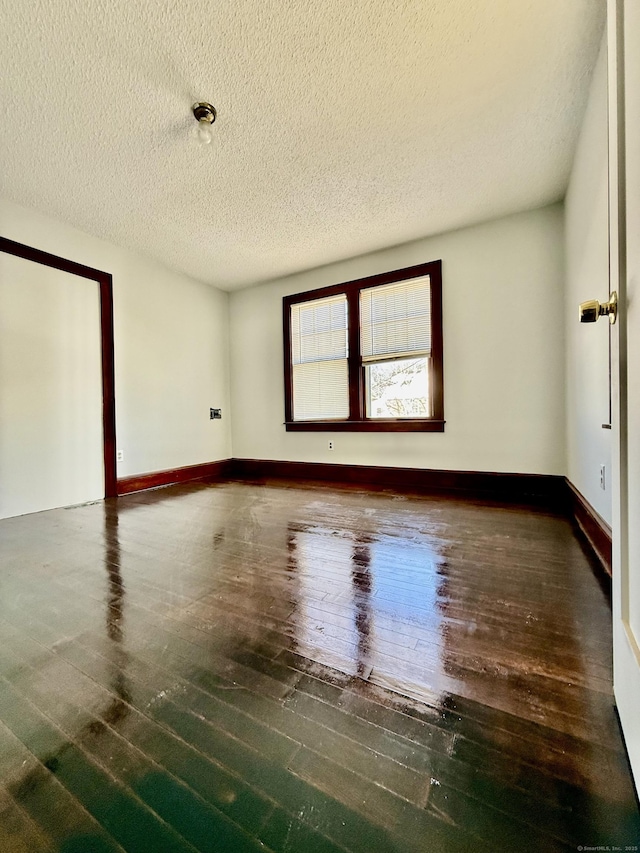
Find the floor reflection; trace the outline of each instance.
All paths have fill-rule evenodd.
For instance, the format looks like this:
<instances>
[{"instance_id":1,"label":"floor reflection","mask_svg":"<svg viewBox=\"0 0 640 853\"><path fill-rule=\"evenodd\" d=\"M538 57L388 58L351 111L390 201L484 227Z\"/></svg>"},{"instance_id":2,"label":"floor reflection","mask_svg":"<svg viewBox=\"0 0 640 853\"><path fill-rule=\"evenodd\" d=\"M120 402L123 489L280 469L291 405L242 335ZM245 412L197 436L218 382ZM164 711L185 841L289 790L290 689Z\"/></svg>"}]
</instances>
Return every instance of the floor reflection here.
<instances>
[{"instance_id":1,"label":"floor reflection","mask_svg":"<svg viewBox=\"0 0 640 853\"><path fill-rule=\"evenodd\" d=\"M289 571L296 570L299 576L299 597L291 620L295 625L295 640L298 653L320 663L418 699L433 699L434 693L444 688L442 620L436 605L437 596L444 580L438 571L443 559L428 544L408 542L385 533L339 531L317 524L289 526ZM428 652L415 650L418 642L428 646Z\"/></svg>"},{"instance_id":2,"label":"floor reflection","mask_svg":"<svg viewBox=\"0 0 640 853\"><path fill-rule=\"evenodd\" d=\"M113 724L125 718L128 713L128 704L131 700L131 689L127 673L128 656L124 644L124 618L125 588L122 577L121 564L121 550L119 534L119 525L118 504L116 500L106 500L104 506L104 540L105 544L104 563L107 579L106 624L106 633L109 640L106 651L113 668L112 689L116 697L102 716L107 723Z\"/></svg>"},{"instance_id":3,"label":"floor reflection","mask_svg":"<svg viewBox=\"0 0 640 853\"><path fill-rule=\"evenodd\" d=\"M371 597L373 585L370 568L371 562L371 548L372 538L364 533L355 536L352 555L352 566L351 577L354 589L354 613L358 639L357 644L357 656L356 671L358 676L364 679L368 679L373 669L372 661L372 616Z\"/></svg>"},{"instance_id":4,"label":"floor reflection","mask_svg":"<svg viewBox=\"0 0 640 853\"><path fill-rule=\"evenodd\" d=\"M300 595L299 584L298 537L298 529L291 524L287 524L286 543L287 556L285 568L286 576L288 580L288 584L290 600L294 611L297 607ZM295 631L290 634L289 650L294 653L297 653L298 649L296 633Z\"/></svg>"},{"instance_id":5,"label":"floor reflection","mask_svg":"<svg viewBox=\"0 0 640 853\"><path fill-rule=\"evenodd\" d=\"M104 534L105 544L105 566L108 582L108 592L106 614L106 628L108 638L115 643L122 643L123 635L122 625L125 590L122 578L120 561L121 553L118 531L118 515L117 504L107 501L104 508L105 528Z\"/></svg>"}]
</instances>

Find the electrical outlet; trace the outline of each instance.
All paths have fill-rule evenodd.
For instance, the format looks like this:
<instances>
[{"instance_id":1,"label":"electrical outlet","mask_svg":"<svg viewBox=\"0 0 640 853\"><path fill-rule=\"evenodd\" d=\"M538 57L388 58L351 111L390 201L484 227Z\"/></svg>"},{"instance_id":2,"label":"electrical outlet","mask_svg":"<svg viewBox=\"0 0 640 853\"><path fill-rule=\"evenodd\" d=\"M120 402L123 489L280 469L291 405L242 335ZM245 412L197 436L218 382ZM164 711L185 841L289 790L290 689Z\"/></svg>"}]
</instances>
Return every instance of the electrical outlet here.
<instances>
[{"instance_id":1,"label":"electrical outlet","mask_svg":"<svg viewBox=\"0 0 640 853\"><path fill-rule=\"evenodd\" d=\"M329 441L328 444L328 448L331 452L334 448L334 443L333 441Z\"/></svg>"},{"instance_id":2,"label":"electrical outlet","mask_svg":"<svg viewBox=\"0 0 640 853\"><path fill-rule=\"evenodd\" d=\"M121 450L117 450L117 460L118 462L122 462L124 459L124 452Z\"/></svg>"},{"instance_id":3,"label":"electrical outlet","mask_svg":"<svg viewBox=\"0 0 640 853\"><path fill-rule=\"evenodd\" d=\"M606 476L605 478L606 466L601 464L600 469L600 485L601 489L605 490L606 488Z\"/></svg>"}]
</instances>

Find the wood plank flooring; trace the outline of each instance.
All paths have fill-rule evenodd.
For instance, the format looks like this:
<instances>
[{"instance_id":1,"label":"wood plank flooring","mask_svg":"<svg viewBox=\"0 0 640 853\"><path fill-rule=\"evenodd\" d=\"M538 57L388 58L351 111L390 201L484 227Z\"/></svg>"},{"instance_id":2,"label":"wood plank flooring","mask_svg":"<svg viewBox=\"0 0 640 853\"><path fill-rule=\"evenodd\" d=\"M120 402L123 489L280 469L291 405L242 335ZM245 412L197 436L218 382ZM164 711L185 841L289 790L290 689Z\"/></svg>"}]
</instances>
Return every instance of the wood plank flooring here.
<instances>
[{"instance_id":1,"label":"wood plank flooring","mask_svg":"<svg viewBox=\"0 0 640 853\"><path fill-rule=\"evenodd\" d=\"M89 505L0 521L0 850L80 853L115 851L273 851L285 853L327 851L456 853L460 851L559 851L640 844L640 818L613 706L609 605L567 520L539 509L309 484L233 482L176 486Z\"/></svg>"}]
</instances>

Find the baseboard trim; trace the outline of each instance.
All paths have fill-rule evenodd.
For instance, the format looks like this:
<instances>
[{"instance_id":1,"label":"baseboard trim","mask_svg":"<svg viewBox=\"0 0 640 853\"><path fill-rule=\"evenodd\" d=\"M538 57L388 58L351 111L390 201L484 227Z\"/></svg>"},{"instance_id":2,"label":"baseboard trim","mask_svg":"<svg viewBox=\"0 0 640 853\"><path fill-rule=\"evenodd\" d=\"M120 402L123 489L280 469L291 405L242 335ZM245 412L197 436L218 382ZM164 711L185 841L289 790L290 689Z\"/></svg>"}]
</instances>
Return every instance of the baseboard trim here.
<instances>
[{"instance_id":1,"label":"baseboard trim","mask_svg":"<svg viewBox=\"0 0 640 853\"><path fill-rule=\"evenodd\" d=\"M135 492L174 484L205 480L224 480L228 478L231 472L231 459L220 460L220 461L204 463L194 465L137 475L117 480L117 492L119 496Z\"/></svg>"},{"instance_id":2,"label":"baseboard trim","mask_svg":"<svg viewBox=\"0 0 640 853\"><path fill-rule=\"evenodd\" d=\"M611 578L612 572L612 529L597 512L580 492L567 478L566 480L567 491L569 504L569 514L582 534L596 558Z\"/></svg>"},{"instance_id":3,"label":"baseboard trim","mask_svg":"<svg viewBox=\"0 0 640 853\"><path fill-rule=\"evenodd\" d=\"M562 509L566 508L566 493L565 480L563 476L489 472L455 471L446 470L314 463L233 458L231 462L231 476L236 479L251 480L280 479L321 481L374 488L384 487L423 493L445 493L505 500L540 503Z\"/></svg>"}]
</instances>

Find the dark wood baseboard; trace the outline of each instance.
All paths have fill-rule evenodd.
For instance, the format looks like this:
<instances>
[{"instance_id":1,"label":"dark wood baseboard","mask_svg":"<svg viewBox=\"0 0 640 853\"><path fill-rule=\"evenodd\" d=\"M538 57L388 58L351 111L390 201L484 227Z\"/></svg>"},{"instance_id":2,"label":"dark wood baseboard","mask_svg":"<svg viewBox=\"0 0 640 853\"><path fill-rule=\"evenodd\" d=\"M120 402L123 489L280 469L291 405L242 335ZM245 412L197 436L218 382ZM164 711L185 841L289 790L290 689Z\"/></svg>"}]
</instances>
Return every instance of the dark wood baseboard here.
<instances>
[{"instance_id":1,"label":"dark wood baseboard","mask_svg":"<svg viewBox=\"0 0 640 853\"><path fill-rule=\"evenodd\" d=\"M423 493L453 493L461 495L512 501L542 503L555 509L566 508L566 495L565 478L561 476L407 468L279 461L233 458L231 462L231 476L237 479L259 480L274 479L325 481L374 488L384 487Z\"/></svg>"},{"instance_id":2,"label":"dark wood baseboard","mask_svg":"<svg viewBox=\"0 0 640 853\"><path fill-rule=\"evenodd\" d=\"M219 480L227 479L231 473L231 460L227 459L214 462L203 463L195 465L144 474L123 478L117 480L117 495L122 495L134 492L173 484L212 479Z\"/></svg>"},{"instance_id":3,"label":"dark wood baseboard","mask_svg":"<svg viewBox=\"0 0 640 853\"><path fill-rule=\"evenodd\" d=\"M612 576L612 533L611 528L570 481L566 478L567 495L569 503L569 514L584 537L596 557L608 575Z\"/></svg>"}]
</instances>

